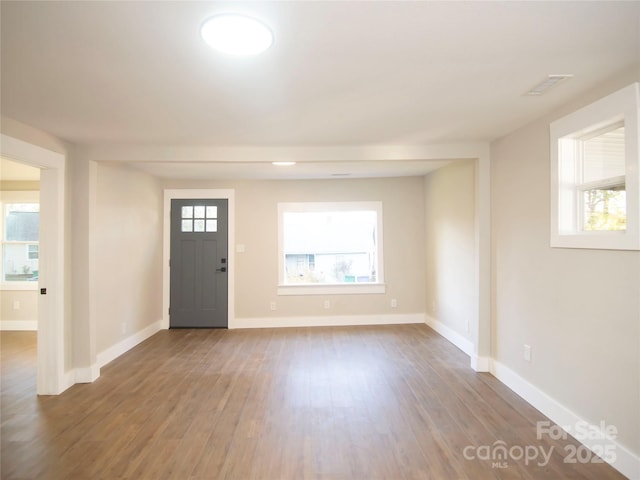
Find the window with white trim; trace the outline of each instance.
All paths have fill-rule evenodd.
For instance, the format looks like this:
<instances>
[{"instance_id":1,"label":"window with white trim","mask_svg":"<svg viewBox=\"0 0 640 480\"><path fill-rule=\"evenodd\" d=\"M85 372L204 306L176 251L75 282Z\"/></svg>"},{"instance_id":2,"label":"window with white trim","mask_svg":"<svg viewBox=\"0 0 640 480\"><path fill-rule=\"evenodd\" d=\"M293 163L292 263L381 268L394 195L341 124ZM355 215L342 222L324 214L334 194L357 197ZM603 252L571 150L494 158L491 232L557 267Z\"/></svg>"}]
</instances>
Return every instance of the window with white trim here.
<instances>
[{"instance_id":1,"label":"window with white trim","mask_svg":"<svg viewBox=\"0 0 640 480\"><path fill-rule=\"evenodd\" d=\"M20 287L20 285L37 285L39 274L39 203L3 203L2 208L3 216L1 224L2 252L2 288L12 287Z\"/></svg>"},{"instance_id":2,"label":"window with white trim","mask_svg":"<svg viewBox=\"0 0 640 480\"><path fill-rule=\"evenodd\" d=\"M309 202L305 203L278 203L279 257L279 279L278 294L284 295L372 293L384 293L382 241L382 202Z\"/></svg>"},{"instance_id":3,"label":"window with white trim","mask_svg":"<svg viewBox=\"0 0 640 480\"><path fill-rule=\"evenodd\" d=\"M639 126L638 120L640 105L639 85L635 83L556 121L551 124L551 247L640 250L640 219Z\"/></svg>"}]
</instances>

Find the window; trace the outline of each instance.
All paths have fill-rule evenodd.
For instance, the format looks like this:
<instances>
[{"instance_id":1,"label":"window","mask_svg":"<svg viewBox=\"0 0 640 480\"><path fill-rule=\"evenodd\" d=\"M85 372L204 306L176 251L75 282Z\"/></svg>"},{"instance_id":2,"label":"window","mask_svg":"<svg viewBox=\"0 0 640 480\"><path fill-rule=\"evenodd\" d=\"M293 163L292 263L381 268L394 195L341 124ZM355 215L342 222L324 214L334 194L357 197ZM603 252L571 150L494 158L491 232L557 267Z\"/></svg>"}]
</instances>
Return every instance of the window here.
<instances>
[{"instance_id":1,"label":"window","mask_svg":"<svg viewBox=\"0 0 640 480\"><path fill-rule=\"evenodd\" d=\"M382 251L382 206L380 202L343 202L339 203L279 203L279 282L278 295L358 293L384 293Z\"/></svg>"},{"instance_id":2,"label":"window","mask_svg":"<svg viewBox=\"0 0 640 480\"><path fill-rule=\"evenodd\" d=\"M637 82L551 124L551 247L618 249L640 249L640 198L639 193L640 175L638 171L638 119L640 104Z\"/></svg>"},{"instance_id":3,"label":"window","mask_svg":"<svg viewBox=\"0 0 640 480\"><path fill-rule=\"evenodd\" d=\"M626 193L624 144L625 136L623 123L605 127L604 131L593 133L580 139L579 144L583 151L581 160L578 164L580 170L577 185L581 223L578 227L583 231L599 231L626 230Z\"/></svg>"},{"instance_id":4,"label":"window","mask_svg":"<svg viewBox=\"0 0 640 480\"><path fill-rule=\"evenodd\" d=\"M37 282L39 270L39 205L35 203L4 203L2 229L2 281L5 286L19 282Z\"/></svg>"},{"instance_id":5,"label":"window","mask_svg":"<svg viewBox=\"0 0 640 480\"><path fill-rule=\"evenodd\" d=\"M217 206L208 206L201 205L197 206L183 206L181 212L181 232L193 232L197 233L206 232L217 232Z\"/></svg>"}]
</instances>

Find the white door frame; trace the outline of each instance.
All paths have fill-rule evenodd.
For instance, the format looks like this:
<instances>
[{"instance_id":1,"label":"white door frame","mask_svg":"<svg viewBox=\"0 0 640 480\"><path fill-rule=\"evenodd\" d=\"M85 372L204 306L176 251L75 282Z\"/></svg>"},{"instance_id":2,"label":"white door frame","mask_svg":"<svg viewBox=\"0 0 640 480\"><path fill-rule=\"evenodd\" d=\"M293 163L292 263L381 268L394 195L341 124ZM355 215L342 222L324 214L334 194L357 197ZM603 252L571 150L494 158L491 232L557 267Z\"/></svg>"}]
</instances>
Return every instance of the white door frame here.
<instances>
[{"instance_id":1,"label":"white door frame","mask_svg":"<svg viewBox=\"0 0 640 480\"><path fill-rule=\"evenodd\" d=\"M46 288L47 292L38 296L37 359L37 394L42 395L58 395L71 385L65 378L65 333L64 316L65 284L64 280L65 264L65 155L4 135L1 136L0 152L3 157L41 169L40 180L40 239L39 284L38 289Z\"/></svg>"},{"instance_id":2,"label":"white door frame","mask_svg":"<svg viewBox=\"0 0 640 480\"><path fill-rule=\"evenodd\" d=\"M170 267L169 263L170 255L170 215L172 199L228 199L228 308L228 329L235 328L235 207L235 190L231 189L164 189L164 198L163 245L163 308L161 328L168 329L170 325L169 315L170 297Z\"/></svg>"}]
</instances>

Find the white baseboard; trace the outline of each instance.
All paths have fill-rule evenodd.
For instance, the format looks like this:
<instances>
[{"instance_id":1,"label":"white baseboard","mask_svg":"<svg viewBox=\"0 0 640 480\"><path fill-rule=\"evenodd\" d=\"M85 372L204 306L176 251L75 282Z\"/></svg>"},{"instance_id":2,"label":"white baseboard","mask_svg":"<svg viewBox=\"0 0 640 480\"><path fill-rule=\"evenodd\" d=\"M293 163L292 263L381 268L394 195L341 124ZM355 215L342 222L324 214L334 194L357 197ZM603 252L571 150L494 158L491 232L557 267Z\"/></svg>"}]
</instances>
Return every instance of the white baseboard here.
<instances>
[{"instance_id":1,"label":"white baseboard","mask_svg":"<svg viewBox=\"0 0 640 480\"><path fill-rule=\"evenodd\" d=\"M421 313L414 314L368 315L326 316L284 317L239 318L234 318L233 325L229 325L229 329L248 328L269 328L292 327L346 326L367 325L412 324L425 323L425 315Z\"/></svg>"},{"instance_id":2,"label":"white baseboard","mask_svg":"<svg viewBox=\"0 0 640 480\"><path fill-rule=\"evenodd\" d=\"M67 371L64 374L62 381L63 381L63 385L61 385L59 391L55 393L56 395L60 394L72 386L76 383L76 372L74 368L73 370Z\"/></svg>"},{"instance_id":3,"label":"white baseboard","mask_svg":"<svg viewBox=\"0 0 640 480\"><path fill-rule=\"evenodd\" d=\"M162 320L158 320L149 326L101 352L97 356L97 365L98 369L102 367L115 359L137 345L156 333L161 330Z\"/></svg>"},{"instance_id":4,"label":"white baseboard","mask_svg":"<svg viewBox=\"0 0 640 480\"><path fill-rule=\"evenodd\" d=\"M434 330L452 343L470 357L474 357L474 350L473 343L468 339L446 325L431 317L429 315L425 315L426 319L425 323Z\"/></svg>"},{"instance_id":5,"label":"white baseboard","mask_svg":"<svg viewBox=\"0 0 640 480\"><path fill-rule=\"evenodd\" d=\"M499 380L558 425L564 428L569 434L573 433L566 426L588 425L589 431L601 431L600 426L590 424L575 413L526 380L509 368L492 359L490 372ZM599 438L594 439L584 438L578 439L582 444L598 454L603 447L612 448L616 455L616 460L609 463L622 474L633 480L640 480L640 457L614 439L606 438L604 434Z\"/></svg>"},{"instance_id":6,"label":"white baseboard","mask_svg":"<svg viewBox=\"0 0 640 480\"><path fill-rule=\"evenodd\" d=\"M38 323L37 320L27 320L23 321L13 320L2 320L0 323L0 331L37 331L37 327Z\"/></svg>"},{"instance_id":7,"label":"white baseboard","mask_svg":"<svg viewBox=\"0 0 640 480\"><path fill-rule=\"evenodd\" d=\"M491 360L489 357L484 357L473 354L469 356L471 361L470 365L473 370L477 372L490 372L490 368Z\"/></svg>"},{"instance_id":8,"label":"white baseboard","mask_svg":"<svg viewBox=\"0 0 640 480\"><path fill-rule=\"evenodd\" d=\"M100 375L100 367L96 364L89 367L77 368L75 370L75 383L91 383L97 379Z\"/></svg>"}]
</instances>

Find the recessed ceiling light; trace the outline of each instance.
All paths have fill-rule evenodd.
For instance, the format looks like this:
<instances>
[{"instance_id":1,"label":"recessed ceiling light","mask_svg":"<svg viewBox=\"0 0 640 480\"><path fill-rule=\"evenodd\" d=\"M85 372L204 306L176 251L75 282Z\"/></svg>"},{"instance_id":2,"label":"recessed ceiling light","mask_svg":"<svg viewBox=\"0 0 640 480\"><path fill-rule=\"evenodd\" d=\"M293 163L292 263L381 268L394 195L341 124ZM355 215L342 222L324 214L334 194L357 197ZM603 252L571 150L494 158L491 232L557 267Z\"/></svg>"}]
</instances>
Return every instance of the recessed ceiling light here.
<instances>
[{"instance_id":1,"label":"recessed ceiling light","mask_svg":"<svg viewBox=\"0 0 640 480\"><path fill-rule=\"evenodd\" d=\"M543 81L528 91L525 95L530 96L537 96L541 95L547 91L561 82L568 79L572 78L574 76L571 74L551 74Z\"/></svg>"},{"instance_id":2,"label":"recessed ceiling light","mask_svg":"<svg viewBox=\"0 0 640 480\"><path fill-rule=\"evenodd\" d=\"M296 162L294 161L275 161L271 163L276 166L291 166L296 164Z\"/></svg>"},{"instance_id":3,"label":"recessed ceiling light","mask_svg":"<svg viewBox=\"0 0 640 480\"><path fill-rule=\"evenodd\" d=\"M206 43L213 48L223 53L234 55L255 55L264 51L270 47L273 42L273 34L269 28L257 20L246 16L234 14L223 14L212 17L205 22L201 28L201 35Z\"/></svg>"}]
</instances>

